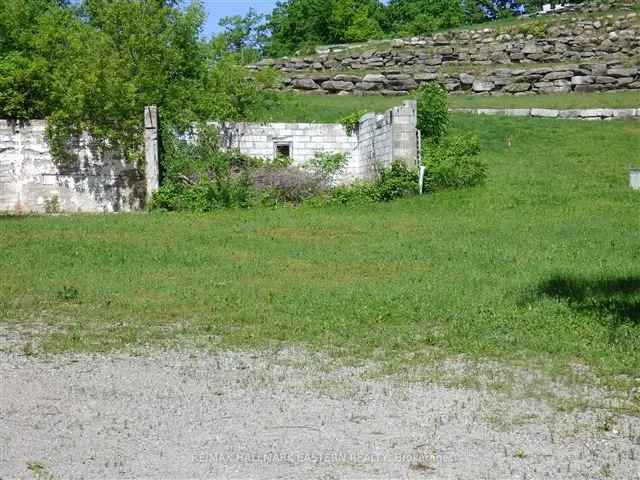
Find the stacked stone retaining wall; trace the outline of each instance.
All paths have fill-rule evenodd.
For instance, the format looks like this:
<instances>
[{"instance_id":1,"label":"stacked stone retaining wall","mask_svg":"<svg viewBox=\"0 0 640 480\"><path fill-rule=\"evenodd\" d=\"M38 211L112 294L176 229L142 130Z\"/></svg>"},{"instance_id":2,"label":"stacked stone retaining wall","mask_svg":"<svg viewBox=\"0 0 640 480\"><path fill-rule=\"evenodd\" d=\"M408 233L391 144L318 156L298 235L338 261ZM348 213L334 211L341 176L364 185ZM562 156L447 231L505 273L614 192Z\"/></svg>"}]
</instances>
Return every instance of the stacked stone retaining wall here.
<instances>
[{"instance_id":1,"label":"stacked stone retaining wall","mask_svg":"<svg viewBox=\"0 0 640 480\"><path fill-rule=\"evenodd\" d=\"M256 69L275 68L283 75L282 88L310 94L373 95L405 95L427 81L439 81L452 93L465 94L524 95L640 89L640 16L635 12L628 12L592 18L574 18L548 24L544 37L539 38L528 32L526 23L502 29L492 28L441 33L428 37L398 39L384 43L374 43L356 50L335 51L330 49L319 56L265 60L252 67Z\"/></svg>"}]
</instances>

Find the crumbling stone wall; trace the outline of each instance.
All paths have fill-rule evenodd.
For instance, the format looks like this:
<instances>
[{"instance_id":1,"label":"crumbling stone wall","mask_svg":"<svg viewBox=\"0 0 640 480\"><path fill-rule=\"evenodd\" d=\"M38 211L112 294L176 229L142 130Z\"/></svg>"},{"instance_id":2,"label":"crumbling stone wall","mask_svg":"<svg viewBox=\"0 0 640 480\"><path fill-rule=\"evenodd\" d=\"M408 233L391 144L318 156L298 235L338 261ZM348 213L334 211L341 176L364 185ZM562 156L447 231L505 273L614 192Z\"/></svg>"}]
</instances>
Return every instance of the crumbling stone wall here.
<instances>
[{"instance_id":1,"label":"crumbling stone wall","mask_svg":"<svg viewBox=\"0 0 640 480\"><path fill-rule=\"evenodd\" d=\"M90 137L84 135L74 140L67 151L67 157L62 162L53 160L45 135L47 122L40 120L22 123L0 120L0 212L19 213L42 212L111 212L137 210L145 205L145 184L143 174L115 151L103 151L93 144Z\"/></svg>"}]
</instances>

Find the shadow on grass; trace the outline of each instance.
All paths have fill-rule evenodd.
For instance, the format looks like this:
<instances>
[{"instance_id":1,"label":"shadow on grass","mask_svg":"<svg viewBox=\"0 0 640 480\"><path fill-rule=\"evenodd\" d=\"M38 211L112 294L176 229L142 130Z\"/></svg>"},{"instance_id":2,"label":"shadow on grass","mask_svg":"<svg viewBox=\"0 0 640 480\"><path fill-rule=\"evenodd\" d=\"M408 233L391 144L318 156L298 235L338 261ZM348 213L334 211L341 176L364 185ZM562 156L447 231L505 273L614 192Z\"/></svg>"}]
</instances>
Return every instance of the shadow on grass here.
<instances>
[{"instance_id":1,"label":"shadow on grass","mask_svg":"<svg viewBox=\"0 0 640 480\"><path fill-rule=\"evenodd\" d=\"M596 280L564 276L556 276L542 282L535 289L536 297L546 297L566 300L573 309L595 315L613 327L625 324L640 325L640 277L605 278Z\"/></svg>"}]
</instances>

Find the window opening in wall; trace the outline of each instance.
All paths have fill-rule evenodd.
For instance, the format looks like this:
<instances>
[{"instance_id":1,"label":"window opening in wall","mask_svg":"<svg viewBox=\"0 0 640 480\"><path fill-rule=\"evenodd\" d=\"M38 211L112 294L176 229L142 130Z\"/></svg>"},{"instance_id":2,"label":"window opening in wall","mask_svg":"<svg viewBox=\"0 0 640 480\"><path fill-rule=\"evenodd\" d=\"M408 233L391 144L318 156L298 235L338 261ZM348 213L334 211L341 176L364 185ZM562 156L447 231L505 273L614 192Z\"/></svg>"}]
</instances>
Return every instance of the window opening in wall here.
<instances>
[{"instance_id":1,"label":"window opening in wall","mask_svg":"<svg viewBox=\"0 0 640 480\"><path fill-rule=\"evenodd\" d=\"M277 159L291 159L291 152L292 148L291 144L287 143L276 143L275 146L275 155Z\"/></svg>"}]
</instances>

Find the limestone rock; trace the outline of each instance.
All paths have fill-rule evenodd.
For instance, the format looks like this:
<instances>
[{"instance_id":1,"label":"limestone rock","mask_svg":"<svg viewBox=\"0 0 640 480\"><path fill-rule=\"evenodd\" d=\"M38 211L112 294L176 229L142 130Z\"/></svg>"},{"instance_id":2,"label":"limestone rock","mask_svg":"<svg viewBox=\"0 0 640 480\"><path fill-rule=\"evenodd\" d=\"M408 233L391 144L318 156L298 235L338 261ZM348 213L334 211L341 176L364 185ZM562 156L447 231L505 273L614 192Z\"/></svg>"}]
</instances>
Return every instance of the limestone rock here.
<instances>
[{"instance_id":1,"label":"limestone rock","mask_svg":"<svg viewBox=\"0 0 640 480\"><path fill-rule=\"evenodd\" d=\"M433 81L438 79L438 74L436 73L430 73L420 72L422 73L418 73L414 74L414 80L420 82Z\"/></svg>"},{"instance_id":2,"label":"limestone rock","mask_svg":"<svg viewBox=\"0 0 640 480\"><path fill-rule=\"evenodd\" d=\"M491 91L495 88L495 84L492 82L479 80L475 80L473 83L472 88L474 92L487 92Z\"/></svg>"},{"instance_id":3,"label":"limestone rock","mask_svg":"<svg viewBox=\"0 0 640 480\"><path fill-rule=\"evenodd\" d=\"M462 85L473 85L475 78L472 74L462 73L459 75L459 79Z\"/></svg>"},{"instance_id":4,"label":"limestone rock","mask_svg":"<svg viewBox=\"0 0 640 480\"><path fill-rule=\"evenodd\" d=\"M573 72L571 71L557 71L549 73L548 74L544 76L544 80L547 81L551 81L563 79L569 79L573 77Z\"/></svg>"},{"instance_id":5,"label":"limestone rock","mask_svg":"<svg viewBox=\"0 0 640 480\"><path fill-rule=\"evenodd\" d=\"M531 89L531 85L529 83L521 82L517 82L519 83L514 83L507 85L504 89L505 92L512 93L523 92L528 91Z\"/></svg>"},{"instance_id":6,"label":"limestone rock","mask_svg":"<svg viewBox=\"0 0 640 480\"><path fill-rule=\"evenodd\" d=\"M387 83L387 80L385 76L380 74L367 74L362 80L362 82L369 83Z\"/></svg>"},{"instance_id":7,"label":"limestone rock","mask_svg":"<svg viewBox=\"0 0 640 480\"><path fill-rule=\"evenodd\" d=\"M365 82L360 82L355 84L355 88L356 90L365 91L371 91L380 89L381 85L379 83Z\"/></svg>"},{"instance_id":8,"label":"limestone rock","mask_svg":"<svg viewBox=\"0 0 640 480\"><path fill-rule=\"evenodd\" d=\"M616 78L608 76L596 76L594 80L595 80L595 83L602 84L609 84L616 83Z\"/></svg>"},{"instance_id":9,"label":"limestone rock","mask_svg":"<svg viewBox=\"0 0 640 480\"><path fill-rule=\"evenodd\" d=\"M393 90L404 91L409 91L418 88L418 85L416 81L410 78L405 80L390 80L389 85Z\"/></svg>"},{"instance_id":10,"label":"limestone rock","mask_svg":"<svg viewBox=\"0 0 640 480\"><path fill-rule=\"evenodd\" d=\"M343 74L338 74L340 75L336 75L333 79L334 81L343 82L350 82L355 84L356 83L361 81L361 77L353 75Z\"/></svg>"},{"instance_id":11,"label":"limestone rock","mask_svg":"<svg viewBox=\"0 0 640 480\"><path fill-rule=\"evenodd\" d=\"M590 93L595 92L599 90L599 86L597 85L576 85L575 88L575 92L582 93Z\"/></svg>"},{"instance_id":12,"label":"limestone rock","mask_svg":"<svg viewBox=\"0 0 640 480\"><path fill-rule=\"evenodd\" d=\"M322 88L326 90L334 92L341 91L350 91L354 89L354 85L352 82L336 81L331 80L322 83Z\"/></svg>"},{"instance_id":13,"label":"limestone rock","mask_svg":"<svg viewBox=\"0 0 640 480\"><path fill-rule=\"evenodd\" d=\"M530 42L526 44L522 50L522 53L526 55L539 54L543 53L542 49L535 43L537 42Z\"/></svg>"},{"instance_id":14,"label":"limestone rock","mask_svg":"<svg viewBox=\"0 0 640 480\"><path fill-rule=\"evenodd\" d=\"M614 77L634 77L638 72L637 68L612 68L606 71L606 75Z\"/></svg>"},{"instance_id":15,"label":"limestone rock","mask_svg":"<svg viewBox=\"0 0 640 480\"><path fill-rule=\"evenodd\" d=\"M592 76L575 76L571 78L571 84L574 85L580 85L593 84L594 80Z\"/></svg>"},{"instance_id":16,"label":"limestone rock","mask_svg":"<svg viewBox=\"0 0 640 480\"><path fill-rule=\"evenodd\" d=\"M310 78L303 78L299 79L294 79L291 83L293 88L301 90L316 90L320 88L318 84L314 80Z\"/></svg>"}]
</instances>

